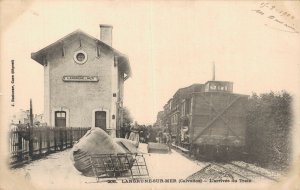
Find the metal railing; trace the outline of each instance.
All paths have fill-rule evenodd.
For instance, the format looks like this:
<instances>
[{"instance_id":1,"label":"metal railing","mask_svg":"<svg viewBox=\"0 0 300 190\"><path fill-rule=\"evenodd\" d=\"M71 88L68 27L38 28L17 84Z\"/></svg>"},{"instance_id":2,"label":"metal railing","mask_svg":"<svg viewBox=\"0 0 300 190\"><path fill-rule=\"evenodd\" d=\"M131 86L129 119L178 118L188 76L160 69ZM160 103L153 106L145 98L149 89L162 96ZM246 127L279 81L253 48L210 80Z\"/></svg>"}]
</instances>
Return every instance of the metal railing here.
<instances>
[{"instance_id":1,"label":"metal railing","mask_svg":"<svg viewBox=\"0 0 300 190\"><path fill-rule=\"evenodd\" d=\"M114 179L123 178L130 178L135 179L133 178L149 177L149 174L146 162L144 157L143 154L125 153L123 154L98 154L90 155L90 160L93 171L95 176L96 176L97 182L104 178L116 178Z\"/></svg>"}]
</instances>

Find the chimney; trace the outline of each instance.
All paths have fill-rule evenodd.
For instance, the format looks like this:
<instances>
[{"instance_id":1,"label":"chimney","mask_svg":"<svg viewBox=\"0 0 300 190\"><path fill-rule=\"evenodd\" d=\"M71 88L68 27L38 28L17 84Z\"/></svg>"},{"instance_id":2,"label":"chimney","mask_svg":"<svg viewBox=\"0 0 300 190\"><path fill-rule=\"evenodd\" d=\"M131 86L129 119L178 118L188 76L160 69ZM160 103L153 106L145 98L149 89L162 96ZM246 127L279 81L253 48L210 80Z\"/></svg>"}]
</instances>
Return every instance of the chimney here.
<instances>
[{"instance_id":1,"label":"chimney","mask_svg":"<svg viewBox=\"0 0 300 190\"><path fill-rule=\"evenodd\" d=\"M107 25L101 24L100 27L100 40L110 46L112 46L112 31L113 27L109 25Z\"/></svg>"}]
</instances>

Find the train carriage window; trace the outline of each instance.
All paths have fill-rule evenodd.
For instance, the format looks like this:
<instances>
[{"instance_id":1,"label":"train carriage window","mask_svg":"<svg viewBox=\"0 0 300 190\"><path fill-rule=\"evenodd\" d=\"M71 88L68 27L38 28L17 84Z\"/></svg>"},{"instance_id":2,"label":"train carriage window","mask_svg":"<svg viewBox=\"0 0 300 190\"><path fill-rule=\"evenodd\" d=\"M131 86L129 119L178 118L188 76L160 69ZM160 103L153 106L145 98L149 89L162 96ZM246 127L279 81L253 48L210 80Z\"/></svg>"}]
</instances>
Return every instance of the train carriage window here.
<instances>
[{"instance_id":1,"label":"train carriage window","mask_svg":"<svg viewBox=\"0 0 300 190\"><path fill-rule=\"evenodd\" d=\"M209 89L209 85L208 83L205 87L205 91L208 91Z\"/></svg>"},{"instance_id":2,"label":"train carriage window","mask_svg":"<svg viewBox=\"0 0 300 190\"><path fill-rule=\"evenodd\" d=\"M210 85L210 90L216 90L217 87L214 85Z\"/></svg>"}]
</instances>

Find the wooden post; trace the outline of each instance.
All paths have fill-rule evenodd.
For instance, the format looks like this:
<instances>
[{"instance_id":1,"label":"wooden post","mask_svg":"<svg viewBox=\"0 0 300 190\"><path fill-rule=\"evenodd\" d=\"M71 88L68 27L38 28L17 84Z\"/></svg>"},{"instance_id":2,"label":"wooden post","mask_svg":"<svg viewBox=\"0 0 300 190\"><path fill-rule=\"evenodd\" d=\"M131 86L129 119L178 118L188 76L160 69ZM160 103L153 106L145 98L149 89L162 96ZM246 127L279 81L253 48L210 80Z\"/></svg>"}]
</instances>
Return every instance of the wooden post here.
<instances>
[{"instance_id":1,"label":"wooden post","mask_svg":"<svg viewBox=\"0 0 300 190\"><path fill-rule=\"evenodd\" d=\"M47 154L51 153L50 152L50 130L47 126L46 128L46 133L47 147Z\"/></svg>"},{"instance_id":2,"label":"wooden post","mask_svg":"<svg viewBox=\"0 0 300 190\"><path fill-rule=\"evenodd\" d=\"M42 131L43 130L39 129L39 156L43 155L42 154L42 139L43 141L42 136Z\"/></svg>"},{"instance_id":3,"label":"wooden post","mask_svg":"<svg viewBox=\"0 0 300 190\"><path fill-rule=\"evenodd\" d=\"M63 128L61 128L59 129L60 143L60 150L63 150L63 142L64 144L63 135Z\"/></svg>"},{"instance_id":4,"label":"wooden post","mask_svg":"<svg viewBox=\"0 0 300 190\"><path fill-rule=\"evenodd\" d=\"M74 146L73 145L73 128L71 128L70 131L70 147Z\"/></svg>"},{"instance_id":5,"label":"wooden post","mask_svg":"<svg viewBox=\"0 0 300 190\"><path fill-rule=\"evenodd\" d=\"M23 149L22 144L22 137L20 133L23 131L16 131L18 136L18 161L22 161L23 159L23 155L22 154L23 152L22 147Z\"/></svg>"},{"instance_id":6,"label":"wooden post","mask_svg":"<svg viewBox=\"0 0 300 190\"><path fill-rule=\"evenodd\" d=\"M32 158L33 156L33 114L32 103L32 99L30 99L30 117L29 115L30 119L30 124L28 128L29 136L29 157Z\"/></svg>"},{"instance_id":7,"label":"wooden post","mask_svg":"<svg viewBox=\"0 0 300 190\"><path fill-rule=\"evenodd\" d=\"M53 130L54 134L54 151L58 150L57 149L57 128L54 128L54 132Z\"/></svg>"},{"instance_id":8,"label":"wooden post","mask_svg":"<svg viewBox=\"0 0 300 190\"><path fill-rule=\"evenodd\" d=\"M31 127L29 125L27 130L26 128L27 131L28 129L28 133L29 145L29 158L32 159L33 155L33 137L32 139L33 133L32 135L33 132Z\"/></svg>"},{"instance_id":9,"label":"wooden post","mask_svg":"<svg viewBox=\"0 0 300 190\"><path fill-rule=\"evenodd\" d=\"M68 146L68 139L67 128L64 128L64 132L65 142L65 148L69 147Z\"/></svg>"},{"instance_id":10,"label":"wooden post","mask_svg":"<svg viewBox=\"0 0 300 190\"><path fill-rule=\"evenodd\" d=\"M33 127L33 114L32 103L32 99L30 99L30 126Z\"/></svg>"}]
</instances>

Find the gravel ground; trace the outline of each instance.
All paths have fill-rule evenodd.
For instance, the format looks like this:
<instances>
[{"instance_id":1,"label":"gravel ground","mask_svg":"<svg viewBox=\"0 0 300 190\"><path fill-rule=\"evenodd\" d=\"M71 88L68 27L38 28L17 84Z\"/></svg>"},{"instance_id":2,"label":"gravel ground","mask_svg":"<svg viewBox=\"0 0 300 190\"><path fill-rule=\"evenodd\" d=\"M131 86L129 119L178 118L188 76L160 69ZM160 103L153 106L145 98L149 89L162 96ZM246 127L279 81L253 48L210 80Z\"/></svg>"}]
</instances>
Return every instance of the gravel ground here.
<instances>
[{"instance_id":1,"label":"gravel ground","mask_svg":"<svg viewBox=\"0 0 300 190\"><path fill-rule=\"evenodd\" d=\"M279 179L283 177L279 172L263 168L257 166L253 164L246 163L241 161L234 161L233 163L242 167L248 168L249 169L253 171L259 172L260 173L271 177L275 179Z\"/></svg>"},{"instance_id":2,"label":"gravel ground","mask_svg":"<svg viewBox=\"0 0 300 190\"><path fill-rule=\"evenodd\" d=\"M205 182L209 182L211 180L209 179L224 180L235 180L239 181L246 180L251 180L251 182L257 182L274 181L266 178L266 177L259 175L260 174L264 175L277 180L282 176L277 172L269 170L250 164L240 161L231 162L237 166L232 165L228 163L220 163L206 162L206 166L199 171L189 176L187 179L191 180L195 179L196 180L201 179ZM241 167L236 167L239 166ZM247 169L242 169L245 168ZM252 173L255 172L257 173Z\"/></svg>"}]
</instances>

